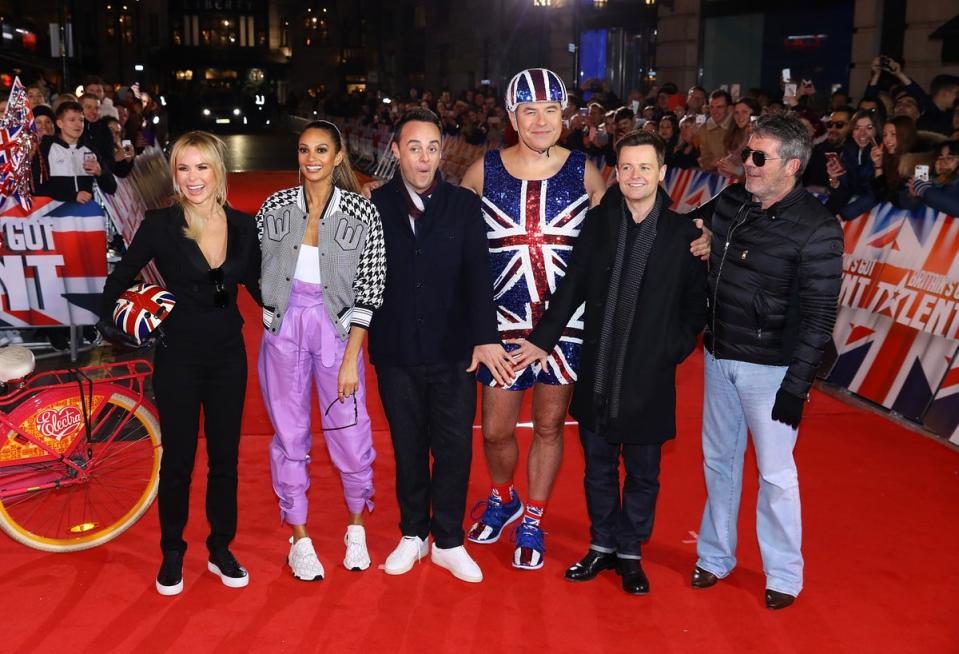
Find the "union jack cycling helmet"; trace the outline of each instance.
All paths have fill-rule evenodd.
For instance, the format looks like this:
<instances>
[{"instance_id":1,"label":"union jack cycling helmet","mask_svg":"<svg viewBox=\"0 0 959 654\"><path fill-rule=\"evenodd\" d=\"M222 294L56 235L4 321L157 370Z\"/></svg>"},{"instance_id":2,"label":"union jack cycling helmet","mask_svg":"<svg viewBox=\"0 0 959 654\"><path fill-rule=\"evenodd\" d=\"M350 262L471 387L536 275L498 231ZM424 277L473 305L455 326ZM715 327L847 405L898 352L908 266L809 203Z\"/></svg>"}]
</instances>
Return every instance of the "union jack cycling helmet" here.
<instances>
[{"instance_id":1,"label":"union jack cycling helmet","mask_svg":"<svg viewBox=\"0 0 959 654\"><path fill-rule=\"evenodd\" d=\"M160 286L141 282L136 284L121 294L114 308L113 319L117 328L131 337L139 344L146 342L175 307L176 300L173 294Z\"/></svg>"},{"instance_id":2,"label":"union jack cycling helmet","mask_svg":"<svg viewBox=\"0 0 959 654\"><path fill-rule=\"evenodd\" d=\"M557 74L545 68L530 68L517 73L512 79L507 87L505 99L506 109L511 113L515 112L521 103L535 103L558 102L564 110L567 105L568 96L564 83Z\"/></svg>"}]
</instances>

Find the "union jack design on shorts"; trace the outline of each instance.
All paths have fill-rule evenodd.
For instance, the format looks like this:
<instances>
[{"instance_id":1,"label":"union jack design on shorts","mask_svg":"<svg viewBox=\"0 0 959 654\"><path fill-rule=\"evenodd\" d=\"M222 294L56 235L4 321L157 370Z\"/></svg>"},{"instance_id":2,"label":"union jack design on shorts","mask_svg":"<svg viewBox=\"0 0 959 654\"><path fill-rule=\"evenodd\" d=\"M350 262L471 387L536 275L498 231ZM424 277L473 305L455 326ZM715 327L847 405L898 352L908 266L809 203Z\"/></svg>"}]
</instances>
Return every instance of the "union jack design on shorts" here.
<instances>
[{"instance_id":1,"label":"union jack design on shorts","mask_svg":"<svg viewBox=\"0 0 959 654\"><path fill-rule=\"evenodd\" d=\"M113 314L114 321L117 327L141 344L147 340L174 308L176 301L175 296L167 290L159 286L140 282L136 284L121 294L116 304Z\"/></svg>"}]
</instances>

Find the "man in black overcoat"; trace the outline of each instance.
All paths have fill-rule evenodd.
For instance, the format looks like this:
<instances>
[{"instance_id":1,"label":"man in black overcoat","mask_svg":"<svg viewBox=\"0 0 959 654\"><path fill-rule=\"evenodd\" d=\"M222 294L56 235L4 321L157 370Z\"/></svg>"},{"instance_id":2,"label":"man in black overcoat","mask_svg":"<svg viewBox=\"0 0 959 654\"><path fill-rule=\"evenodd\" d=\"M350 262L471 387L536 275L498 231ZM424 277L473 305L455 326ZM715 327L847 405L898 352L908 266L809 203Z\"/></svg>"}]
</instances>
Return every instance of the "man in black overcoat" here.
<instances>
[{"instance_id":1,"label":"man in black overcoat","mask_svg":"<svg viewBox=\"0 0 959 654\"><path fill-rule=\"evenodd\" d=\"M398 120L391 149L399 164L392 180L371 194L383 224L387 264L383 305L374 313L369 332L369 356L377 372L378 387L390 430L396 464L396 487L402 539L383 564L386 574L404 575L425 555L459 579L474 583L482 581L482 571L465 549L463 525L471 460L476 396L474 373L480 362L488 367L499 383L509 384L513 374L509 356L499 341L485 227L478 195L443 181L438 172L441 155L441 125L437 116L428 110L414 108Z\"/></svg>"},{"instance_id":2,"label":"man in black overcoat","mask_svg":"<svg viewBox=\"0 0 959 654\"><path fill-rule=\"evenodd\" d=\"M586 465L584 481L592 540L587 554L565 572L570 581L590 581L602 570L615 568L622 577L623 591L632 594L648 594L650 584L641 566L641 543L649 539L653 526L662 443L675 437L675 368L692 352L706 320L705 263L689 253L689 243L699 237L699 229L686 217L669 210L670 198L660 186L665 174L665 145L657 135L636 131L625 136L616 144L618 186L610 189L598 206L590 210L576 245L566 274L542 319L514 355L517 369L546 357L575 309L585 301L584 340L578 380L569 412L578 420ZM619 481L620 458L627 473L621 490Z\"/></svg>"}]
</instances>

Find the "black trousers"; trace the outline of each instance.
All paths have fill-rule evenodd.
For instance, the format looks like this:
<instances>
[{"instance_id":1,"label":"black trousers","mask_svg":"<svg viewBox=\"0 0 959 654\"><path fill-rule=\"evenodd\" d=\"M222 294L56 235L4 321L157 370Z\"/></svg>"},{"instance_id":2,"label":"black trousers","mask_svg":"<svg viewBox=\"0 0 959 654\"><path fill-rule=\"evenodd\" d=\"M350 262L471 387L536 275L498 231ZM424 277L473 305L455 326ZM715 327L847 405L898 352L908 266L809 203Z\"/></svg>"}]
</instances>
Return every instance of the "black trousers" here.
<instances>
[{"instance_id":1,"label":"black trousers","mask_svg":"<svg viewBox=\"0 0 959 654\"><path fill-rule=\"evenodd\" d=\"M438 548L448 549L462 545L464 541L463 523L472 455L472 428L476 405L476 386L474 376L465 372L469 362L461 362L411 367L381 366L376 367L379 392L390 427L396 465L396 490L401 518L399 526L403 536L417 536L424 539L431 533ZM430 464L431 452L433 459L432 471Z\"/></svg>"},{"instance_id":2,"label":"black trousers","mask_svg":"<svg viewBox=\"0 0 959 654\"><path fill-rule=\"evenodd\" d=\"M656 503L660 486L658 481L662 444L651 445L610 443L602 434L580 427L580 436L584 451L585 467L584 485L590 522L591 549L607 552L616 552L621 558L639 558L641 554L641 543L647 541L652 533ZM621 457L626 471L624 484L620 490L620 461Z\"/></svg>"},{"instance_id":3,"label":"black trousers","mask_svg":"<svg viewBox=\"0 0 959 654\"><path fill-rule=\"evenodd\" d=\"M235 536L237 520L237 465L241 423L247 377L247 360L241 332L203 339L189 340L170 335L165 345L158 345L155 356L154 389L160 417L163 451L161 460L158 499L162 551L186 551L187 545L182 536L189 515L189 494L196 453L201 406L203 410L208 462L206 513L211 531L206 543L211 552L227 547Z\"/></svg>"}]
</instances>

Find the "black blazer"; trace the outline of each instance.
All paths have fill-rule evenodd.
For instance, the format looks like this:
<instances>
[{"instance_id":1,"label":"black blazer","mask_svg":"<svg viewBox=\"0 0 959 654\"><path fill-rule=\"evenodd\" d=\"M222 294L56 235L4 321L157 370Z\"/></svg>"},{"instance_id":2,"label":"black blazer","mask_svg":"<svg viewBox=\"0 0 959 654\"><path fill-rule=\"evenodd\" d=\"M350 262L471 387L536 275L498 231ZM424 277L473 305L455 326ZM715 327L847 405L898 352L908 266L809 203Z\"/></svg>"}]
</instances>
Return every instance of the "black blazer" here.
<instances>
[{"instance_id":1,"label":"black blazer","mask_svg":"<svg viewBox=\"0 0 959 654\"><path fill-rule=\"evenodd\" d=\"M167 287L176 297L176 306L163 324L164 335L189 339L191 335L207 336L211 331L215 333L240 332L243 322L236 301L238 284L244 284L258 304L263 305L259 289L260 249L253 217L226 206L228 238L226 259L222 267L224 272L224 287L229 297L226 308L217 308L214 302L215 286L209 275L210 268L197 243L185 237L183 232L186 222L182 209L176 203L169 208L148 211L123 258L107 278L103 294L100 317L112 322L112 313L119 295L132 285L143 268L153 259Z\"/></svg>"},{"instance_id":2,"label":"black blazer","mask_svg":"<svg viewBox=\"0 0 959 654\"><path fill-rule=\"evenodd\" d=\"M391 181L373 192L372 199L381 217L386 245L386 282L382 306L374 312L370 327L368 351L373 365L410 366L469 361L474 345L499 342L488 253L488 245L480 198L471 191L441 181L427 204L415 238L410 224L407 205L403 196L407 191L398 170Z\"/></svg>"},{"instance_id":3,"label":"black blazer","mask_svg":"<svg viewBox=\"0 0 959 654\"><path fill-rule=\"evenodd\" d=\"M697 337L706 320L705 263L689 253L689 244L701 234L687 217L665 209L671 203L668 194L660 188L660 201L665 203L657 221L657 234L648 260L629 337L621 387L620 416L604 428L604 436L611 442L647 444L661 443L675 436L675 369L696 347ZM570 413L585 427L596 430L598 416L593 394L596 360L611 275L614 264L619 225L623 221L622 196L617 186L606 191L602 203L588 212L585 224L576 242L566 274L551 298L549 308L527 339L548 352L558 340L568 320L579 305L585 301L584 340Z\"/></svg>"}]
</instances>

